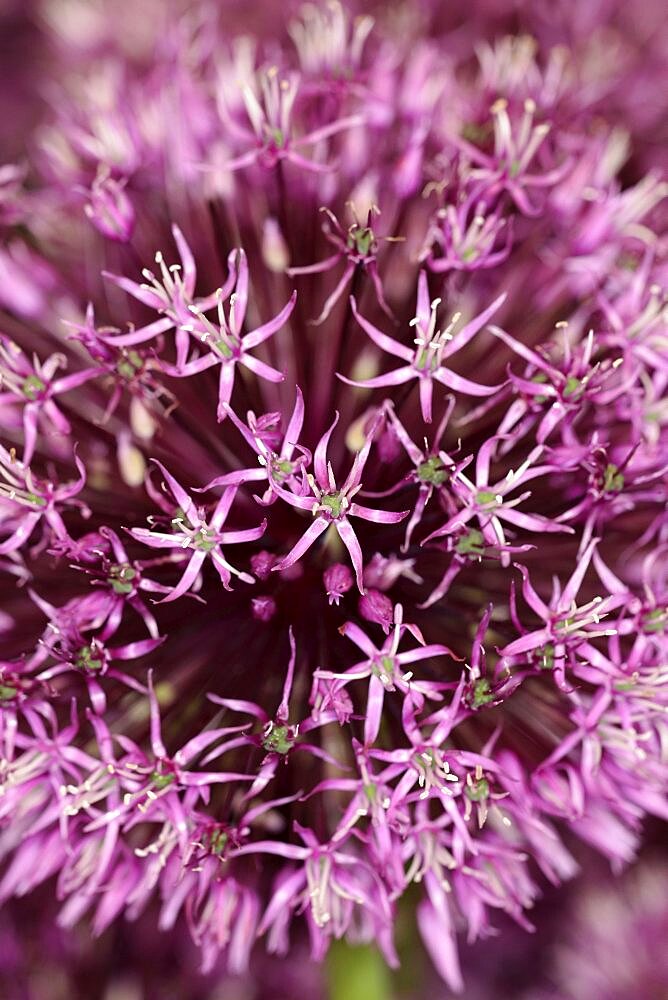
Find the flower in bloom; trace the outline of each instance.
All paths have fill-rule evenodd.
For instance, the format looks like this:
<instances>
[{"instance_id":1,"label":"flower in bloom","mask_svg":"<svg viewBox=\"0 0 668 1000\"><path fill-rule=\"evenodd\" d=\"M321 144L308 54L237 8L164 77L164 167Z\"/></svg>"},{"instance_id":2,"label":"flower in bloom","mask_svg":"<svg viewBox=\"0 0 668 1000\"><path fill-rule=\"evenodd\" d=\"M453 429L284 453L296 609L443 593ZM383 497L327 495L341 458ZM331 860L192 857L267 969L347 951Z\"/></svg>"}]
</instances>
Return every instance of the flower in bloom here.
<instances>
[{"instance_id":1,"label":"flower in bloom","mask_svg":"<svg viewBox=\"0 0 668 1000\"><path fill-rule=\"evenodd\" d=\"M351 302L355 317L371 340L383 351L401 359L408 364L387 374L361 380L350 380L343 376L338 376L350 384L368 388L391 387L402 385L411 380L418 379L422 417L425 423L432 423L434 382L455 390L475 396L487 396L496 394L500 386L482 386L451 371L444 363L450 356L465 346L488 321L503 303L505 296L499 296L495 302L455 334L451 332L461 316L457 313L445 329L437 331L437 311L441 301L439 297L430 303L426 272L421 272L419 277L416 314L410 325L415 329L414 347L410 347L389 337L358 313L356 302Z\"/></svg>"},{"instance_id":2,"label":"flower in bloom","mask_svg":"<svg viewBox=\"0 0 668 1000\"><path fill-rule=\"evenodd\" d=\"M305 157L297 150L302 146L313 146L346 129L361 125L364 121L362 115L351 115L323 125L299 136L293 135L293 106L298 95L299 77L295 74L282 74L277 66L272 66L243 85L242 96L245 109L252 131L237 121L234 116L226 112L224 116L226 123L239 143L246 145L252 143L251 149L226 162L224 166L226 170L240 170L257 162L270 169L285 159L303 170L319 173L331 169L329 165Z\"/></svg>"},{"instance_id":3,"label":"flower in bloom","mask_svg":"<svg viewBox=\"0 0 668 1000\"><path fill-rule=\"evenodd\" d=\"M78 504L72 498L81 492L85 483L86 474L83 462L75 454L74 459L79 476L77 480L64 484L48 480L38 480L33 475L32 470L17 460L13 450L8 452L0 445L0 473L5 481L0 484L0 497L5 501L4 532L5 536L0 545L0 554L4 555L17 552L31 537L37 525L44 521L47 527L47 539L67 539L68 533L60 510L69 503ZM86 507L81 508L87 513Z\"/></svg>"},{"instance_id":4,"label":"flower in bloom","mask_svg":"<svg viewBox=\"0 0 668 1000\"><path fill-rule=\"evenodd\" d=\"M176 367L166 366L164 370L177 377L186 377L203 372L214 366L220 366L219 372L218 421L223 420L226 414L225 408L231 399L237 365L243 365L257 376L272 382L283 381L283 374L248 352L274 335L284 324L294 308L296 293L292 295L289 301L274 319L246 334L241 334L247 306L248 269L244 252L240 250L236 273L235 290L230 296L228 317L224 313L222 292L217 295L217 323L213 324L204 314L201 306L190 305L191 319L182 329L198 337L209 349L208 353L190 360L179 359Z\"/></svg>"},{"instance_id":5,"label":"flower in bloom","mask_svg":"<svg viewBox=\"0 0 668 1000\"><path fill-rule=\"evenodd\" d=\"M38 91L50 95L19 164L0 166L0 893L2 934L29 896L78 942L132 923L151 956L196 949L205 976L245 975L273 954L276 992L307 954L323 969L329 948L373 942L391 969L403 955L396 928L414 927L449 990L467 991L477 974L460 942L490 941L506 916L527 930L545 887L554 893L598 852L618 871L635 859L649 815L665 822L668 585L665 181L657 149L656 80L631 59L626 4L567 5L550 17L533 2L512 13L404 8L359 19L348 0L279 17L250 3L245 23L209 0L169 8L145 0L140 33L119 6L47 3L35 31L49 44ZM600 38L624 38L625 60L601 57ZM159 977L160 996L182 988Z\"/></svg>"},{"instance_id":6,"label":"flower in bloom","mask_svg":"<svg viewBox=\"0 0 668 1000\"><path fill-rule=\"evenodd\" d=\"M216 477L203 489L207 490L217 487L239 485L246 482L268 480L268 487L261 501L264 505L272 503L277 497L272 485L274 481L282 484L288 482L297 494L306 490L304 475L299 480L298 475L310 453L297 444L302 428L304 417L304 402L300 389L296 386L296 398L294 407L281 441L276 439L276 429L281 421L280 413L267 413L258 418L251 410L247 415L247 424L241 421L228 404L224 404L224 410L256 454L259 467L237 470ZM292 458L297 447L303 453L296 459Z\"/></svg>"},{"instance_id":7,"label":"flower in bloom","mask_svg":"<svg viewBox=\"0 0 668 1000\"><path fill-rule=\"evenodd\" d=\"M153 529L133 528L132 533L136 539L153 548L188 551L187 563L180 581L161 602L172 601L186 593L194 584L206 559L210 558L218 573L224 587L228 589L233 574L246 583L253 583L255 579L249 574L235 569L225 558L221 546L246 542L260 538L266 529L266 520L255 528L236 530L223 530L237 490L230 486L217 503L210 517L202 507L196 507L192 499L161 463L157 463L175 500L174 516L170 520L171 531L158 531Z\"/></svg>"},{"instance_id":8,"label":"flower in bloom","mask_svg":"<svg viewBox=\"0 0 668 1000\"><path fill-rule=\"evenodd\" d=\"M414 626L403 624L403 609L398 605L394 610L394 627L391 635L385 641L381 649L377 649L355 622L346 622L339 631L355 643L368 659L353 666L341 674L318 670L315 675L317 699L317 684L321 679L340 682L337 687L342 688L351 681L369 678L364 734L365 743L372 744L377 738L380 725L385 690L392 691L398 688L416 708L423 706L424 697L439 698L439 685L431 682L412 681L412 671L404 670L404 666L420 660L440 655L451 655L447 647L438 644L426 645L420 631ZM403 629L412 633L421 645L415 649L399 653L398 649Z\"/></svg>"},{"instance_id":9,"label":"flower in bloom","mask_svg":"<svg viewBox=\"0 0 668 1000\"><path fill-rule=\"evenodd\" d=\"M409 548L414 530L419 525L427 505L435 490L442 494L447 505L449 495L445 487L456 467L452 458L439 447L454 405L452 396L434 438L433 447L421 449L412 441L405 428L397 416L391 403L386 410L394 433L415 466L410 478L419 486L418 498L406 528L406 534L402 548L403 552ZM400 489L404 484L400 483L393 489Z\"/></svg>"},{"instance_id":10,"label":"flower in bloom","mask_svg":"<svg viewBox=\"0 0 668 1000\"><path fill-rule=\"evenodd\" d=\"M295 494L274 483L274 489L287 503L296 508L311 513L314 519L309 527L290 551L272 569L277 570L286 569L300 559L324 532L333 525L350 556L360 594L364 594L363 577L363 556L357 536L349 521L351 517L382 524L394 524L400 522L409 512L379 511L358 503L352 499L362 488L362 475L368 459L373 437L373 430L367 437L364 446L356 455L349 473L339 488L331 464L327 459L327 452L330 439L340 417L337 413L333 422L318 443L313 456L313 474L307 476L309 491L304 495Z\"/></svg>"},{"instance_id":11,"label":"flower in bloom","mask_svg":"<svg viewBox=\"0 0 668 1000\"><path fill-rule=\"evenodd\" d=\"M510 118L507 99L499 98L490 109L493 120L494 148L492 155L486 154L465 139L459 139L460 146L475 166L471 171L471 177L485 182L488 196L502 189L506 190L521 212L530 216L538 213L539 209L530 202L525 189L550 186L566 174L568 162L538 174L530 173L529 168L551 129L551 125L546 122L535 124L536 104L532 97L524 100L523 113L514 121Z\"/></svg>"},{"instance_id":12,"label":"flower in bloom","mask_svg":"<svg viewBox=\"0 0 668 1000\"><path fill-rule=\"evenodd\" d=\"M168 330L176 328L177 359L179 366L184 365L190 340L189 335L192 318L191 308L202 313L213 307L219 300L227 297L234 286L238 274L232 265L225 283L219 290L203 299L194 298L197 275L196 265L192 252L179 227L173 224L172 234L181 258L181 264L168 266L161 251L155 253L155 260L160 269L159 277L147 268L143 270L144 283L140 284L126 277L105 272L105 277L150 309L164 314L164 318L154 322L145 327L108 339L116 347L127 348L148 342ZM240 307L245 305L243 298Z\"/></svg>"},{"instance_id":13,"label":"flower in bloom","mask_svg":"<svg viewBox=\"0 0 668 1000\"><path fill-rule=\"evenodd\" d=\"M54 400L60 394L73 390L98 374L96 369L85 369L67 376L54 378L58 369L66 364L66 359L63 355L53 354L43 364L35 357L30 361L23 353L18 345L3 338L0 344L0 380L7 390L0 395L0 405L17 404L21 406L24 438L23 465L29 466L34 453L39 422L51 429L51 433L67 435L71 432L71 425Z\"/></svg>"},{"instance_id":14,"label":"flower in bloom","mask_svg":"<svg viewBox=\"0 0 668 1000\"><path fill-rule=\"evenodd\" d=\"M362 226L356 217L353 209L354 221L345 232L338 220L328 208L322 207L327 219L324 228L326 238L336 249L336 253L322 261L314 264L288 268L287 273L292 276L323 273L335 267L341 259L346 262L344 271L335 289L327 299L318 318L313 322L317 325L325 321L344 292L346 286L352 280L357 268L361 266L372 280L379 304L385 313L391 317L391 312L385 300L377 263L378 242L371 225L375 209L376 215L379 211L376 206L369 210L366 226Z\"/></svg>"}]
</instances>

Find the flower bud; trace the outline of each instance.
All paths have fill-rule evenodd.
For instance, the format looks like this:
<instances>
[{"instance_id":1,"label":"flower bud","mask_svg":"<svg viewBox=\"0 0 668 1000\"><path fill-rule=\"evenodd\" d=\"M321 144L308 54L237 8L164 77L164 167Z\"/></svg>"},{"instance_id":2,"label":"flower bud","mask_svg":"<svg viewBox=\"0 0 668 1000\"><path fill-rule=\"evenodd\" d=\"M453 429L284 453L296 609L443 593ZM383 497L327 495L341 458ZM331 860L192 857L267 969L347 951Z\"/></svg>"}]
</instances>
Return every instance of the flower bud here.
<instances>
[{"instance_id":1,"label":"flower bud","mask_svg":"<svg viewBox=\"0 0 668 1000\"><path fill-rule=\"evenodd\" d=\"M257 578L262 581L266 581L270 576L272 568L277 560L275 556L265 550L252 555L250 561L252 571Z\"/></svg>"},{"instance_id":2,"label":"flower bud","mask_svg":"<svg viewBox=\"0 0 668 1000\"><path fill-rule=\"evenodd\" d=\"M251 603L253 618L266 624L276 615L277 608L275 600L270 595L263 595L252 599Z\"/></svg>"},{"instance_id":3,"label":"flower bud","mask_svg":"<svg viewBox=\"0 0 668 1000\"><path fill-rule=\"evenodd\" d=\"M358 605L358 609L361 616L368 621L380 624L387 635L393 622L394 616L394 611L392 601L386 595L379 591L374 589L369 589L360 599Z\"/></svg>"},{"instance_id":4,"label":"flower bud","mask_svg":"<svg viewBox=\"0 0 668 1000\"><path fill-rule=\"evenodd\" d=\"M338 605L341 597L353 587L354 579L351 569L347 566L340 563L336 563L326 569L322 577L330 605L334 604Z\"/></svg>"}]
</instances>

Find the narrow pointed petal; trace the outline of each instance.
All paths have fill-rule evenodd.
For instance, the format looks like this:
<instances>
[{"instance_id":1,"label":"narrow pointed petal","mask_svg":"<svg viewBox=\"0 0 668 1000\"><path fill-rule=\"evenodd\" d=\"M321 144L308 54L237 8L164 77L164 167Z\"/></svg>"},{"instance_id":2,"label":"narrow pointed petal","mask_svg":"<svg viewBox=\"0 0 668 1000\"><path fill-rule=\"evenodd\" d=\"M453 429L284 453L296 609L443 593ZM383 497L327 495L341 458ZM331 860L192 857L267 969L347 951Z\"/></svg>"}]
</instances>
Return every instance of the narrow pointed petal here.
<instances>
[{"instance_id":1,"label":"narrow pointed petal","mask_svg":"<svg viewBox=\"0 0 668 1000\"><path fill-rule=\"evenodd\" d=\"M351 297L350 302L353 313L357 321L367 334L380 349L397 357L407 362L413 361L414 352L411 348L398 342L385 334L363 317L358 311L355 299Z\"/></svg>"},{"instance_id":2,"label":"narrow pointed petal","mask_svg":"<svg viewBox=\"0 0 668 1000\"><path fill-rule=\"evenodd\" d=\"M265 363L250 355L244 354L241 359L241 363L259 377L273 383L279 383L285 380L285 374L279 371Z\"/></svg>"},{"instance_id":3,"label":"narrow pointed petal","mask_svg":"<svg viewBox=\"0 0 668 1000\"><path fill-rule=\"evenodd\" d=\"M315 450L313 463L314 467L315 477L319 487L327 492L330 489L329 476L327 464L327 452L331 436L339 420L339 413L336 412L334 419L324 435L321 437Z\"/></svg>"},{"instance_id":4,"label":"narrow pointed petal","mask_svg":"<svg viewBox=\"0 0 668 1000\"><path fill-rule=\"evenodd\" d=\"M507 298L507 294L503 293L486 309L463 327L459 332L455 334L450 342L445 347L442 352L442 358L446 359L466 345L488 322L503 304Z\"/></svg>"},{"instance_id":5,"label":"narrow pointed petal","mask_svg":"<svg viewBox=\"0 0 668 1000\"><path fill-rule=\"evenodd\" d=\"M491 386L486 386L478 384L458 375L446 368L442 368L434 373L434 377L442 384L455 391L474 396L489 396L493 395L503 388L502 384Z\"/></svg>"},{"instance_id":6,"label":"narrow pointed petal","mask_svg":"<svg viewBox=\"0 0 668 1000\"><path fill-rule=\"evenodd\" d=\"M316 519L286 556L278 563L272 567L272 571L278 571L287 568L297 562L301 557L311 546L323 532L327 530L329 523L326 518L316 518Z\"/></svg>"},{"instance_id":7,"label":"narrow pointed petal","mask_svg":"<svg viewBox=\"0 0 668 1000\"><path fill-rule=\"evenodd\" d=\"M384 524L393 524L401 522L410 512L407 510L398 512L377 510L352 502L349 509L349 516L359 517L372 522Z\"/></svg>"},{"instance_id":8,"label":"narrow pointed petal","mask_svg":"<svg viewBox=\"0 0 668 1000\"><path fill-rule=\"evenodd\" d=\"M293 291L292 295L281 311L270 321L247 334L242 338L242 342L244 350L249 350L257 346L266 340L278 331L285 323L293 311L297 297L297 292Z\"/></svg>"},{"instance_id":9,"label":"narrow pointed petal","mask_svg":"<svg viewBox=\"0 0 668 1000\"><path fill-rule=\"evenodd\" d=\"M363 558L361 548L354 530L346 518L335 522L337 532L349 552L355 573L358 589L361 594L364 594L363 575Z\"/></svg>"},{"instance_id":10,"label":"narrow pointed petal","mask_svg":"<svg viewBox=\"0 0 668 1000\"><path fill-rule=\"evenodd\" d=\"M415 369L412 367L403 367L383 375L361 380L353 380L341 374L337 373L337 378L351 386L359 388L378 388L396 386L404 384L414 378L418 377Z\"/></svg>"},{"instance_id":11,"label":"narrow pointed petal","mask_svg":"<svg viewBox=\"0 0 668 1000\"><path fill-rule=\"evenodd\" d=\"M419 383L419 389L420 405L422 417L425 423L430 424L432 420L433 382L431 377L421 377Z\"/></svg>"},{"instance_id":12,"label":"narrow pointed petal","mask_svg":"<svg viewBox=\"0 0 668 1000\"><path fill-rule=\"evenodd\" d=\"M189 561L185 571L177 584L168 594L156 603L161 604L172 602L185 594L194 583L198 576L207 554L203 551L195 551Z\"/></svg>"}]
</instances>

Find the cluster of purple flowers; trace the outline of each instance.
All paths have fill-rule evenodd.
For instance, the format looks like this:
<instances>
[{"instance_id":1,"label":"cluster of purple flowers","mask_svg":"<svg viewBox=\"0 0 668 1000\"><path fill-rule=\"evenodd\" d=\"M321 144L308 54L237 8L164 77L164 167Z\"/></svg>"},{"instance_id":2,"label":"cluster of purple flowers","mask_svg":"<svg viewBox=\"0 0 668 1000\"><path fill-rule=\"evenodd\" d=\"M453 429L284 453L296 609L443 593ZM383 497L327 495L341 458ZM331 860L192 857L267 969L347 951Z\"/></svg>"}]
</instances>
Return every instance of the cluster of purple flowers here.
<instances>
[{"instance_id":1,"label":"cluster of purple flowers","mask_svg":"<svg viewBox=\"0 0 668 1000\"><path fill-rule=\"evenodd\" d=\"M287 37L230 37L218 5L198 4L164 26L157 17L149 54L130 51L100 9L81 38L60 38L70 73L51 88L52 109L33 137L30 165L0 168L0 587L0 902L53 883L64 927L87 917L95 933L158 902L160 930L185 921L209 971L222 955L232 973L245 971L256 940L283 956L305 922L313 958L323 959L333 939L375 942L395 966L394 920L404 897L417 895L416 924L436 966L452 990L464 989L456 936L488 937L500 910L526 928L543 879L558 883L576 873L572 836L593 845L618 867L634 858L646 814L667 818L668 410L666 183L628 163L630 141L604 109L620 105L617 78L589 78L592 58L523 37L503 37L474 51L470 37L403 17L356 18L336 2L297 11Z\"/></svg>"}]
</instances>

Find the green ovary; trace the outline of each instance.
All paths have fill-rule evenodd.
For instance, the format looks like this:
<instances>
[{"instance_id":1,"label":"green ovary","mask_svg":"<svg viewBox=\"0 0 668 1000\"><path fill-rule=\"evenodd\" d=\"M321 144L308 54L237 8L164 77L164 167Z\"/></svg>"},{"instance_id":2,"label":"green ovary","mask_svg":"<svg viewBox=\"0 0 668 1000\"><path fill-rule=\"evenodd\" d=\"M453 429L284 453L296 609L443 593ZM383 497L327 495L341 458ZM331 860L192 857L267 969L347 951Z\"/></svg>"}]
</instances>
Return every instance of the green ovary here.
<instances>
[{"instance_id":1,"label":"green ovary","mask_svg":"<svg viewBox=\"0 0 668 1000\"><path fill-rule=\"evenodd\" d=\"M447 478L447 472L442 461L439 456L433 455L419 465L417 469L418 478L423 482L430 483L434 485L441 485Z\"/></svg>"},{"instance_id":2,"label":"green ovary","mask_svg":"<svg viewBox=\"0 0 668 1000\"><path fill-rule=\"evenodd\" d=\"M334 520L341 516L343 509L343 505L344 499L342 493L330 493L328 494L323 494L320 499L320 506L326 510Z\"/></svg>"}]
</instances>

